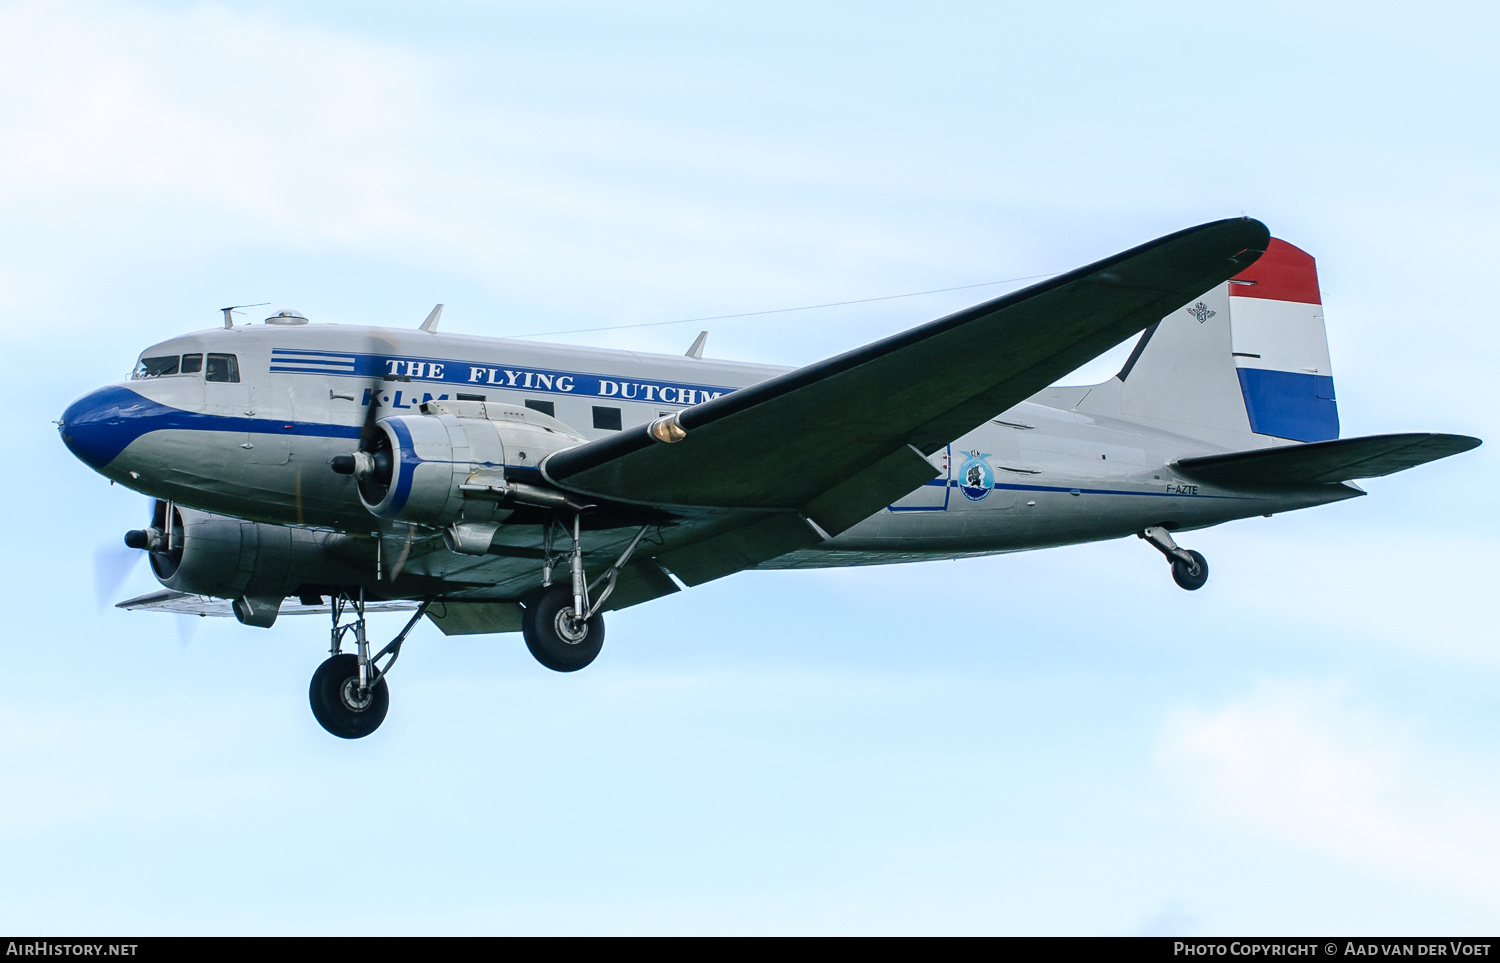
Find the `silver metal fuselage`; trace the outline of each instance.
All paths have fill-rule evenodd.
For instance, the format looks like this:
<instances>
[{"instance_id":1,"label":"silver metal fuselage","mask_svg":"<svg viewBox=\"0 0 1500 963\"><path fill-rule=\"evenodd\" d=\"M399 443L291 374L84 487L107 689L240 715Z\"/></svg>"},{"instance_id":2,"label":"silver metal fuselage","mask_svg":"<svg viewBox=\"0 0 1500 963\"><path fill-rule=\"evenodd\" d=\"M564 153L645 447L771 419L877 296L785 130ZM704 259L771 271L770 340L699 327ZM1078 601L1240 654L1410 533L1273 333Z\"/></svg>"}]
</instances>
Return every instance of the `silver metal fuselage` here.
<instances>
[{"instance_id":1,"label":"silver metal fuselage","mask_svg":"<svg viewBox=\"0 0 1500 963\"><path fill-rule=\"evenodd\" d=\"M538 562L512 557L469 557L441 550L439 534L376 518L362 507L353 478L330 470L330 458L354 451L371 403L384 414L414 414L423 400L480 396L487 401L540 406L590 440L610 434L614 410L622 427L644 424L709 398L784 372L778 367L417 331L311 324L246 326L197 332L154 345L142 357L220 353L237 358L238 383L206 381L202 372L137 379L102 388L77 401L64 418L63 433L78 456L117 483L181 506L267 523L328 531L361 540L374 532L427 546L411 556L410 575L462 582L468 598L510 598L521 566L534 570ZM761 565L775 568L856 565L998 553L1122 537L1156 525L1182 530L1335 501L1362 493L1352 484L1257 492L1216 488L1180 475L1170 467L1179 458L1227 450L1204 440L1079 409L1088 388L1052 388L996 416L932 456L937 479L834 538ZM608 551L629 532L596 533L590 551Z\"/></svg>"}]
</instances>

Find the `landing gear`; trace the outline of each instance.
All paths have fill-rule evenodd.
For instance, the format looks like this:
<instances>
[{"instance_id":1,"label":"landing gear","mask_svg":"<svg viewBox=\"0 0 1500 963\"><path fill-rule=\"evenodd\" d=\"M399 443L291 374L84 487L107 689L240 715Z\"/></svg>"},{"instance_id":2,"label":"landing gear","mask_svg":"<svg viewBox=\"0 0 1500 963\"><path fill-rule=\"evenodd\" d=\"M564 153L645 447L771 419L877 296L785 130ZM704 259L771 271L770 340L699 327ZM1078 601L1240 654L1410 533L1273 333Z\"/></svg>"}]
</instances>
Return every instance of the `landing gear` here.
<instances>
[{"instance_id":1,"label":"landing gear","mask_svg":"<svg viewBox=\"0 0 1500 963\"><path fill-rule=\"evenodd\" d=\"M386 680L382 677L372 686L360 686L358 656L346 653L333 656L321 664L313 676L309 692L309 697L313 713L320 725L333 735L348 739L362 738L376 730L386 716L389 706L389 692Z\"/></svg>"},{"instance_id":2,"label":"landing gear","mask_svg":"<svg viewBox=\"0 0 1500 963\"><path fill-rule=\"evenodd\" d=\"M1195 550L1187 550L1187 554L1191 556L1192 564L1176 557L1172 561L1172 577L1179 587L1189 591L1194 591L1202 587L1206 583L1208 576L1208 566L1203 556Z\"/></svg>"},{"instance_id":3,"label":"landing gear","mask_svg":"<svg viewBox=\"0 0 1500 963\"><path fill-rule=\"evenodd\" d=\"M573 672L588 666L599 655L604 639L604 624L600 610L615 586L621 569L627 564L649 527L643 525L616 562L592 583L587 582L582 561L580 516L574 514L570 533L570 547L561 557L552 554L553 530L550 522L545 533L545 559L543 571L543 587L526 605L522 621L523 637L530 652L544 667L560 672ZM565 557L570 573L569 584L551 582L554 562Z\"/></svg>"},{"instance_id":4,"label":"landing gear","mask_svg":"<svg viewBox=\"0 0 1500 963\"><path fill-rule=\"evenodd\" d=\"M573 593L569 585L555 584L541 590L526 607L523 617L523 635L529 651L544 667L560 672L573 672L588 666L599 655L604 639L603 615L596 614L585 620L576 620L573 609Z\"/></svg>"},{"instance_id":5,"label":"landing gear","mask_svg":"<svg viewBox=\"0 0 1500 963\"><path fill-rule=\"evenodd\" d=\"M1137 535L1162 552L1171 565L1173 580L1182 588L1189 591L1195 591L1203 587L1208 577L1208 565L1203 555L1196 551L1184 549L1177 545L1165 527L1152 525Z\"/></svg>"},{"instance_id":6,"label":"landing gear","mask_svg":"<svg viewBox=\"0 0 1500 963\"><path fill-rule=\"evenodd\" d=\"M362 738L375 731L385 718L389 707L389 691L385 677L397 658L404 640L431 604L424 601L407 624L391 643L371 658L366 634L364 593L362 588L356 598L340 593L332 597L331 655L315 672L309 688L309 701L316 720L331 734L346 739ZM344 636L353 632L356 650L354 654L340 652ZM378 662L383 658L387 659L383 667Z\"/></svg>"}]
</instances>

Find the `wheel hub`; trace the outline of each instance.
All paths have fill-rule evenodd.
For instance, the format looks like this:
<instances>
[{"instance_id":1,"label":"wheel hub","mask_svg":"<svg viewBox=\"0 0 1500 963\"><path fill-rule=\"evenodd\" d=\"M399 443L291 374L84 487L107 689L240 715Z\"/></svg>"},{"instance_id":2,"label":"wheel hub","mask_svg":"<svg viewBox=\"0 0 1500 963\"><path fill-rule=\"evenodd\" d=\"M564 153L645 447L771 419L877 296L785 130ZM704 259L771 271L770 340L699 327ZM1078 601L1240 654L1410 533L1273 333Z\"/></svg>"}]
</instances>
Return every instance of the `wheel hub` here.
<instances>
[{"instance_id":1,"label":"wheel hub","mask_svg":"<svg viewBox=\"0 0 1500 963\"><path fill-rule=\"evenodd\" d=\"M373 694L370 688L360 688L357 677L350 677L341 685L340 692L342 701L347 708L357 713L368 709L373 700Z\"/></svg>"},{"instance_id":2,"label":"wheel hub","mask_svg":"<svg viewBox=\"0 0 1500 963\"><path fill-rule=\"evenodd\" d=\"M555 621L555 628L558 638L565 643L571 645L576 645L584 641L588 635L588 625L587 621L576 620L573 613L570 609L562 609L557 614Z\"/></svg>"}]
</instances>

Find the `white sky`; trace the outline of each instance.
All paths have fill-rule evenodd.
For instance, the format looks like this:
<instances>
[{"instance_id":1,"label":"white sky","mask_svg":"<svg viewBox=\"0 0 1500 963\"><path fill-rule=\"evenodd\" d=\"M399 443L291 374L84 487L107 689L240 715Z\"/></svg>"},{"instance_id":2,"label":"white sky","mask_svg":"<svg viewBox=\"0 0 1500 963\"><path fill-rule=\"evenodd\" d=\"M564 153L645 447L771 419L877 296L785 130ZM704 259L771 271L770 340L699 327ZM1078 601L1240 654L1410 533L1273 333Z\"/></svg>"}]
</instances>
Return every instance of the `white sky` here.
<instances>
[{"instance_id":1,"label":"white sky","mask_svg":"<svg viewBox=\"0 0 1500 963\"><path fill-rule=\"evenodd\" d=\"M444 329L498 335L669 320L901 293L1068 269L1187 225L1246 212L1318 258L1344 434L1440 429L1496 439L1493 232L1497 221L1496 14L1483 5L1024 5L619 5L23 3L0 4L0 332L12 372L11 548L0 562L11 599L0 729L0 926L13 931L75 933L1476 933L1500 924L1498 652L1490 607L1497 569L1493 447L1367 485L1371 498L1192 535L1214 572L1202 593L1177 591L1156 554L1135 540L1003 558L859 571L745 574L612 616L605 654L576 679L541 670L515 637L457 640L421 627L392 678L392 713L378 735L353 745L324 735L306 710L306 681L327 647L322 620L285 620L268 634L231 624L95 610L92 555L140 522L144 499L105 482L65 452L50 423L75 396L124 374L143 344L218 322L221 304L270 300L316 319L414 326L441 300ZM846 350L1003 289L706 324L709 356L794 364ZM699 328L677 325L564 336L573 343L683 351ZM140 570L118 596L154 587Z\"/></svg>"}]
</instances>

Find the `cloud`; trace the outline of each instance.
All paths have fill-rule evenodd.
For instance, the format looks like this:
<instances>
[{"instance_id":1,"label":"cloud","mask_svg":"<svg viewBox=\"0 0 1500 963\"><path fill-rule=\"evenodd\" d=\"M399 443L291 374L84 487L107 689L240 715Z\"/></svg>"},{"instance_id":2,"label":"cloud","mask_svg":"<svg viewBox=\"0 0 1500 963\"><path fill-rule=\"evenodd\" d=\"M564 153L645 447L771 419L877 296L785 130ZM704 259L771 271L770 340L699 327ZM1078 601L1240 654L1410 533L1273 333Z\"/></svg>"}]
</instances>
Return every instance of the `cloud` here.
<instances>
[{"instance_id":1,"label":"cloud","mask_svg":"<svg viewBox=\"0 0 1500 963\"><path fill-rule=\"evenodd\" d=\"M1361 866L1386 876L1420 880L1433 886L1456 889L1491 906L1500 894L1500 836L1492 815L1500 806L1500 786L1485 774L1494 770L1493 760L1455 759L1418 740L1409 728L1357 707L1339 685L1271 684L1212 709L1181 709L1171 717L1158 748L1157 762L1188 797L1202 820L1238 834L1264 838Z\"/></svg>"},{"instance_id":2,"label":"cloud","mask_svg":"<svg viewBox=\"0 0 1500 963\"><path fill-rule=\"evenodd\" d=\"M577 311L662 319L661 312L708 313L744 306L725 291L756 292L753 310L862 289L814 286L811 281L841 270L872 284L893 265L923 263L946 279L945 259L873 216L855 215L817 194L837 183L847 196L848 158L750 133L730 133L649 113L597 119L584 110L550 114L461 56L439 60L431 50L210 5L173 11L106 2L66 8L25 3L0 8L0 176L11 189L0 204L29 237L56 236L76 264L83 253L148 248L222 252L250 245L386 259L416 269L456 272L523 301L569 304ZM877 294L906 286L884 279Z\"/></svg>"}]
</instances>

